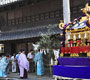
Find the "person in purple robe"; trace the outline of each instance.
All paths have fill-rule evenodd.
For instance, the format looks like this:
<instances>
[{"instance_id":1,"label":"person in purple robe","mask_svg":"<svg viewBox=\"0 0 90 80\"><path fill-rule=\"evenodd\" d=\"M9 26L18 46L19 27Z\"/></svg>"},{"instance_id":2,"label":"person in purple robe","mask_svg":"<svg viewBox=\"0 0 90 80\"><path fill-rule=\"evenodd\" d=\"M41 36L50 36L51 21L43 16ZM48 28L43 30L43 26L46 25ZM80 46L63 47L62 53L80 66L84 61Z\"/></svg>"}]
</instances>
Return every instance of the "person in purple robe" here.
<instances>
[{"instance_id":1,"label":"person in purple robe","mask_svg":"<svg viewBox=\"0 0 90 80\"><path fill-rule=\"evenodd\" d=\"M21 49L20 52L21 52L19 56L18 62L20 71L20 78L23 79L28 78L28 74L27 74L29 70L29 63L25 54L25 50L23 49Z\"/></svg>"}]
</instances>

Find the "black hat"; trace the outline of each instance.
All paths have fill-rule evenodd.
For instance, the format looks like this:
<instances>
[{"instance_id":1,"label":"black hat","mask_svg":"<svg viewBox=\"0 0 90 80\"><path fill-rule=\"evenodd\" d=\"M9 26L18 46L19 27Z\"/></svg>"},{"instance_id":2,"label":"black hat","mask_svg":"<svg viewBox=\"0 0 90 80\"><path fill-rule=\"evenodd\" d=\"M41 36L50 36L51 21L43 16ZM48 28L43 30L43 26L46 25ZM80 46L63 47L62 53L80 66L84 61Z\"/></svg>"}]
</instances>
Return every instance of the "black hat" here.
<instances>
[{"instance_id":1,"label":"black hat","mask_svg":"<svg viewBox=\"0 0 90 80\"><path fill-rule=\"evenodd\" d=\"M8 53L4 56L9 57L9 53Z\"/></svg>"},{"instance_id":2,"label":"black hat","mask_svg":"<svg viewBox=\"0 0 90 80\"><path fill-rule=\"evenodd\" d=\"M32 49L31 49L30 52L34 50Z\"/></svg>"},{"instance_id":3,"label":"black hat","mask_svg":"<svg viewBox=\"0 0 90 80\"><path fill-rule=\"evenodd\" d=\"M0 54L0 57L2 57L2 54Z\"/></svg>"},{"instance_id":4,"label":"black hat","mask_svg":"<svg viewBox=\"0 0 90 80\"><path fill-rule=\"evenodd\" d=\"M26 51L24 49L20 49L21 54L23 51Z\"/></svg>"}]
</instances>

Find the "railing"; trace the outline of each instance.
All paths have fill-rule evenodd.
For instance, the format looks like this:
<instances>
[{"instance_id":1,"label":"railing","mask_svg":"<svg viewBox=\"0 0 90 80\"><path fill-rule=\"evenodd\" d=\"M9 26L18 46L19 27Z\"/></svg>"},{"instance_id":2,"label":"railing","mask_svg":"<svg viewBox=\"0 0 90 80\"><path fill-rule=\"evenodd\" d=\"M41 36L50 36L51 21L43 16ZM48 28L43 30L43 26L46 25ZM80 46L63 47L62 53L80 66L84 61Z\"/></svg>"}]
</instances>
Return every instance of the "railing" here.
<instances>
[{"instance_id":1,"label":"railing","mask_svg":"<svg viewBox=\"0 0 90 80\"><path fill-rule=\"evenodd\" d=\"M56 18L60 18L60 20L62 20L63 14L63 10L61 9L59 10L53 11L42 13L35 15L28 16L19 18L13 19L8 20L8 25L13 25L22 24L35 22L47 20ZM77 6L71 7L71 18L72 20L80 16L82 12L80 9L83 8L83 5L79 5Z\"/></svg>"},{"instance_id":2,"label":"railing","mask_svg":"<svg viewBox=\"0 0 90 80\"><path fill-rule=\"evenodd\" d=\"M36 15L28 16L20 18L8 20L8 25L14 25L19 24L28 23L40 21L51 19L55 18L59 18L62 17L62 11L60 10L55 10L57 11L52 11L44 13L41 13Z\"/></svg>"}]
</instances>

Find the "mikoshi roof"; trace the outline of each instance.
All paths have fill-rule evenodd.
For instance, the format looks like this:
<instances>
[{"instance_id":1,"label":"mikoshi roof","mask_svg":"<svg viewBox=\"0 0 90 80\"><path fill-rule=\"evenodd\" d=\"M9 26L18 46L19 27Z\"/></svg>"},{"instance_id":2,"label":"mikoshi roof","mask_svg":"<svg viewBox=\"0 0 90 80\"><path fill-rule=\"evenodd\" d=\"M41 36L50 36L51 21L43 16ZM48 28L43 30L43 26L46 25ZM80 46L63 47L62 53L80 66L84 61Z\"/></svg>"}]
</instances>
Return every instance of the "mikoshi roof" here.
<instances>
[{"instance_id":1,"label":"mikoshi roof","mask_svg":"<svg viewBox=\"0 0 90 80\"><path fill-rule=\"evenodd\" d=\"M80 17L77 19L76 19L72 22L68 24L66 28L67 32L75 32L84 30L85 32L85 30L90 28L89 27L87 24L88 21L86 16L82 16Z\"/></svg>"},{"instance_id":2,"label":"mikoshi roof","mask_svg":"<svg viewBox=\"0 0 90 80\"><path fill-rule=\"evenodd\" d=\"M23 39L31 38L35 37L39 37L43 35L50 35L59 34L61 31L58 26L58 24L53 24L51 25L46 25L33 28L31 28L20 30L13 31L5 32L1 32L0 37L0 41L12 40Z\"/></svg>"},{"instance_id":3,"label":"mikoshi roof","mask_svg":"<svg viewBox=\"0 0 90 80\"><path fill-rule=\"evenodd\" d=\"M69 32L73 32L86 31L90 30L90 5L89 7L87 3L85 7L85 8L82 9L84 14L70 23L65 25L64 27L66 27L66 31Z\"/></svg>"}]
</instances>

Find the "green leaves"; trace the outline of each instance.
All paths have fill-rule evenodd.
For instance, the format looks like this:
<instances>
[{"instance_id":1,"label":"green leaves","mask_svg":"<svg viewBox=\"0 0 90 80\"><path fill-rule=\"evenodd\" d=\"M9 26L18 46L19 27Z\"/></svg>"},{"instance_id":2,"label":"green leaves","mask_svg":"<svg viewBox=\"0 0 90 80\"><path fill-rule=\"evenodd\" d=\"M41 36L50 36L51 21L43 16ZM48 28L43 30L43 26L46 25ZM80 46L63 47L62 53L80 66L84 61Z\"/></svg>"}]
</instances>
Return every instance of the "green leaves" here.
<instances>
[{"instance_id":1,"label":"green leaves","mask_svg":"<svg viewBox=\"0 0 90 80\"><path fill-rule=\"evenodd\" d=\"M40 48L47 49L59 49L60 48L60 44L61 36L59 35L43 35L38 43L40 46Z\"/></svg>"}]
</instances>

